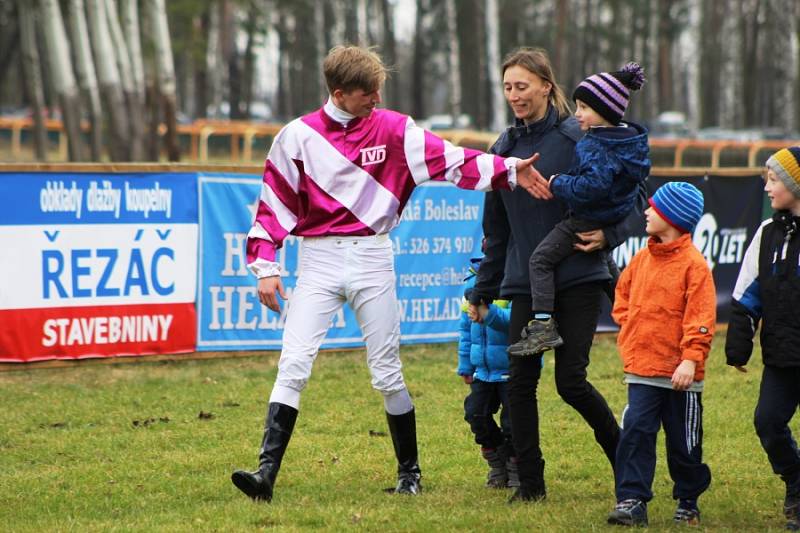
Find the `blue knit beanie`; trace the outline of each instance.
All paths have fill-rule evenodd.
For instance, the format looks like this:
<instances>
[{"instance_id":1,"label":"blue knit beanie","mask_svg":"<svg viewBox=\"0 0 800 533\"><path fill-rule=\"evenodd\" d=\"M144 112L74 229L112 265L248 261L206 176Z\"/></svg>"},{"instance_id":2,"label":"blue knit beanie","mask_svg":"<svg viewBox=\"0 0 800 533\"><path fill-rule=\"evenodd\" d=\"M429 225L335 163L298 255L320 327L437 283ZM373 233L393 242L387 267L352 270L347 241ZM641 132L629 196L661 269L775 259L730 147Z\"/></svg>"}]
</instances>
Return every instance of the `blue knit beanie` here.
<instances>
[{"instance_id":1,"label":"blue knit beanie","mask_svg":"<svg viewBox=\"0 0 800 533\"><path fill-rule=\"evenodd\" d=\"M649 204L666 222L683 233L692 233L703 214L704 206L704 198L699 189L687 182L674 181L666 183L659 188L649 200Z\"/></svg>"}]
</instances>

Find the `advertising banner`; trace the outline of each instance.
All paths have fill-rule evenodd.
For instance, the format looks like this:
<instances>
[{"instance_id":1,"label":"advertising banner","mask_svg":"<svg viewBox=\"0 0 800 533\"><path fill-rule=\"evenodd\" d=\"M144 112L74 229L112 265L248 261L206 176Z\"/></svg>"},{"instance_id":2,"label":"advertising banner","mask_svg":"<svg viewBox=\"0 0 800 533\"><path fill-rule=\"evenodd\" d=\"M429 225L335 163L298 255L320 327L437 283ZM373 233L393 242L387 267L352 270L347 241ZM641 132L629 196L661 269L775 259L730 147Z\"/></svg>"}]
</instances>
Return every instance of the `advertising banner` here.
<instances>
[{"instance_id":1,"label":"advertising banner","mask_svg":"<svg viewBox=\"0 0 800 533\"><path fill-rule=\"evenodd\" d=\"M403 220L390 236L394 244L402 342L442 342L457 340L463 280L469 267L469 259L480 244L483 194L460 190L449 184L426 184L415 191L402 216ZM261 185L261 179L206 174L199 177L201 243L197 301L198 317L197 350L220 350L279 349L286 310L285 301L280 314L270 311L258 301L255 278L246 268L245 244L247 232L253 220ZM322 348L357 346L364 343L354 315L345 304L334 318ZM297 278L298 258L302 250L301 239L289 236L277 256L282 268L283 282L290 299Z\"/></svg>"},{"instance_id":2,"label":"advertising banner","mask_svg":"<svg viewBox=\"0 0 800 533\"><path fill-rule=\"evenodd\" d=\"M704 213L693 233L693 242L705 257L713 273L717 294L717 322L727 322L730 312L730 300L746 249L762 220L763 182L760 175L741 177L724 177L709 175L685 177L649 177L647 183L650 196L664 183L677 180L689 182L701 190L704 197ZM639 249L646 246L648 237L644 231L643 220L640 234L630 238L614 250L613 256L620 268L624 268ZM618 329L606 312L600 323L599 330L611 330Z\"/></svg>"},{"instance_id":3,"label":"advertising banner","mask_svg":"<svg viewBox=\"0 0 800 533\"><path fill-rule=\"evenodd\" d=\"M0 362L185 352L195 350L196 315L194 307L197 265L197 191L195 174L92 174L0 173L0 307Z\"/></svg>"}]
</instances>

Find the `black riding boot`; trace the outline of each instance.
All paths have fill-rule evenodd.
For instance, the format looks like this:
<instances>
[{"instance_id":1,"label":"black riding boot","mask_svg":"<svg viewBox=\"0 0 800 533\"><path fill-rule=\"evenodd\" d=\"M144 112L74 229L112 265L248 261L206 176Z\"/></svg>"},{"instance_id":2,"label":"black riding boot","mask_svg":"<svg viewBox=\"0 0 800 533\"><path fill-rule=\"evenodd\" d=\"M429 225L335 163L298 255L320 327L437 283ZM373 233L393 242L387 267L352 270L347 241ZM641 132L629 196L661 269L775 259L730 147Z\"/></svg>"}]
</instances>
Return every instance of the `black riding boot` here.
<instances>
[{"instance_id":1,"label":"black riding boot","mask_svg":"<svg viewBox=\"0 0 800 533\"><path fill-rule=\"evenodd\" d=\"M233 473L231 478L234 485L252 499L259 500L271 501L276 477L280 468L281 462L292 433L298 413L297 409L281 403L269 403L263 438L259 456L259 469L253 472L238 470Z\"/></svg>"},{"instance_id":2,"label":"black riding boot","mask_svg":"<svg viewBox=\"0 0 800 533\"><path fill-rule=\"evenodd\" d=\"M407 413L400 415L392 415L387 412L387 419L398 464L398 481L394 493L417 495L422 489L421 480L421 472L418 462L418 453L416 435L415 411L413 409Z\"/></svg>"}]
</instances>

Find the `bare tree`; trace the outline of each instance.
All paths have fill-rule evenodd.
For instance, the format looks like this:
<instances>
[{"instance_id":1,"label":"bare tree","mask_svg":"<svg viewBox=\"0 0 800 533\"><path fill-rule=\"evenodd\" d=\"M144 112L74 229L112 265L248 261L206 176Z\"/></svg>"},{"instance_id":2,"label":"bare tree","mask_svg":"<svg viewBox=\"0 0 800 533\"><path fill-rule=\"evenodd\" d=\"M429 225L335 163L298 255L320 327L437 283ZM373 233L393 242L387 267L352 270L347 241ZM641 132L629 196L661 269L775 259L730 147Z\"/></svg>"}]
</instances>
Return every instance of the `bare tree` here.
<instances>
[{"instance_id":1,"label":"bare tree","mask_svg":"<svg viewBox=\"0 0 800 533\"><path fill-rule=\"evenodd\" d=\"M109 149L112 161L131 161L130 142L130 125L116 60L114 56L112 40L108 26L108 20L105 8L105 0L86 0L88 18L100 91L103 100L105 112L109 119L108 127Z\"/></svg>"},{"instance_id":2,"label":"bare tree","mask_svg":"<svg viewBox=\"0 0 800 533\"><path fill-rule=\"evenodd\" d=\"M657 82L657 87L658 99L660 110L669 110L673 109L673 82L672 59L671 51L674 37L674 32L670 12L675 0L659 0L658 27L658 42L657 47L658 62L656 66L658 75Z\"/></svg>"},{"instance_id":3,"label":"bare tree","mask_svg":"<svg viewBox=\"0 0 800 533\"><path fill-rule=\"evenodd\" d=\"M48 51L49 66L55 91L60 105L65 128L69 141L69 157L71 161L82 161L82 146L80 122L81 115L79 90L73 73L69 42L68 42L60 8L57 0L41 0L42 20L44 27L44 33Z\"/></svg>"},{"instance_id":4,"label":"bare tree","mask_svg":"<svg viewBox=\"0 0 800 533\"><path fill-rule=\"evenodd\" d=\"M793 85L795 90L794 95L795 107L794 132L800 132L800 51L797 51L795 59L795 76ZM795 10L794 20L795 22L795 50L800 49L800 6L796 2L794 6Z\"/></svg>"},{"instance_id":5,"label":"bare tree","mask_svg":"<svg viewBox=\"0 0 800 533\"><path fill-rule=\"evenodd\" d=\"M398 79L399 74L396 70L396 65L398 60L394 27L393 4L388 0L381 0L382 26L383 32L383 55L385 62L389 65L392 70L386 84L386 91L388 94L388 101L393 104L399 102L400 95Z\"/></svg>"},{"instance_id":6,"label":"bare tree","mask_svg":"<svg viewBox=\"0 0 800 533\"><path fill-rule=\"evenodd\" d=\"M371 44L368 28L368 23L367 0L357 0L357 18L358 38L357 43L363 46L367 46Z\"/></svg>"},{"instance_id":7,"label":"bare tree","mask_svg":"<svg viewBox=\"0 0 800 533\"><path fill-rule=\"evenodd\" d=\"M315 42L316 60L316 66L317 72L322 72L322 67L323 61L327 53L326 41L325 37L326 33L325 14L327 2L321 2L314 11ZM325 101L328 94L327 88L319 77L319 95L320 101Z\"/></svg>"},{"instance_id":8,"label":"bare tree","mask_svg":"<svg viewBox=\"0 0 800 533\"><path fill-rule=\"evenodd\" d=\"M552 49L553 47L553 66L559 79L565 80L572 86L571 79L568 75L568 23L570 15L569 10L569 3L561 0L554 0L555 4L554 35Z\"/></svg>"},{"instance_id":9,"label":"bare tree","mask_svg":"<svg viewBox=\"0 0 800 533\"><path fill-rule=\"evenodd\" d=\"M447 57L449 76L449 111L452 117L452 121L453 127L457 127L461 113L461 86L459 48L459 42L456 27L456 11L455 0L444 0L445 14L447 33L448 52Z\"/></svg>"},{"instance_id":10,"label":"bare tree","mask_svg":"<svg viewBox=\"0 0 800 533\"><path fill-rule=\"evenodd\" d=\"M209 10L208 21L207 44L205 58L205 69L208 74L207 81L207 90L208 92L207 101L211 106L214 112L217 113L220 107L222 98L222 51L220 41L220 34L221 18L220 14L221 6L218 4L212 4ZM202 116L205 116L205 109L201 110Z\"/></svg>"},{"instance_id":11,"label":"bare tree","mask_svg":"<svg viewBox=\"0 0 800 533\"><path fill-rule=\"evenodd\" d=\"M133 159L141 159L144 154L143 138L145 134L144 114L145 90L144 72L140 34L138 9L136 0L121 0L121 8L120 17L121 29L120 40L126 43L130 65L131 83L131 90L126 94L131 120L132 134L134 146L132 152ZM109 0L112 4L114 0Z\"/></svg>"},{"instance_id":12,"label":"bare tree","mask_svg":"<svg viewBox=\"0 0 800 533\"><path fill-rule=\"evenodd\" d=\"M721 59L722 49L720 41L721 36L717 29L722 25L724 14L724 0L709 0L702 4L701 34L700 79L700 125L705 126L717 126L719 119L719 103L721 68Z\"/></svg>"},{"instance_id":13,"label":"bare tree","mask_svg":"<svg viewBox=\"0 0 800 533\"><path fill-rule=\"evenodd\" d=\"M18 11L19 27L21 42L20 46L25 85L29 100L33 109L34 133L34 147L36 160L43 161L47 160L47 136L44 124L44 97L41 72L41 66L36 38L36 26L34 9L32 5L26 2L20 2L17 7Z\"/></svg>"},{"instance_id":14,"label":"bare tree","mask_svg":"<svg viewBox=\"0 0 800 533\"><path fill-rule=\"evenodd\" d=\"M491 118L490 129L494 131L501 131L504 127L506 122L505 117L506 107L501 86L500 71L501 61L499 47L500 42L499 27L499 15L498 0L486 0L486 31L488 66L488 74L491 104Z\"/></svg>"},{"instance_id":15,"label":"bare tree","mask_svg":"<svg viewBox=\"0 0 800 533\"><path fill-rule=\"evenodd\" d=\"M91 160L100 161L102 154L102 132L103 124L99 89L88 33L83 0L70 0L70 27L75 51L76 67L79 86L84 93L88 102L91 131L90 136L90 142Z\"/></svg>"},{"instance_id":16,"label":"bare tree","mask_svg":"<svg viewBox=\"0 0 800 533\"><path fill-rule=\"evenodd\" d=\"M425 115L426 108L425 103L425 63L427 58L428 48L428 34L425 22L430 0L417 0L416 5L414 46L413 50L412 67L412 85L411 92L412 96L411 109L411 113L414 117L421 118Z\"/></svg>"},{"instance_id":17,"label":"bare tree","mask_svg":"<svg viewBox=\"0 0 800 533\"><path fill-rule=\"evenodd\" d=\"M14 13L15 6L18 2L0 0L0 99L2 99L6 91L11 94L19 95L21 91L18 83L19 79L9 74L10 69L17 66L17 61L20 44L20 32L18 15ZM9 84L1 83L5 80L9 80Z\"/></svg>"},{"instance_id":18,"label":"bare tree","mask_svg":"<svg viewBox=\"0 0 800 533\"><path fill-rule=\"evenodd\" d=\"M176 97L176 88L172 50L164 0L149 0L147 4L147 11L149 18L156 58L156 67L158 91L164 106L166 129L165 141L169 161L177 161L181 158L177 142Z\"/></svg>"}]
</instances>

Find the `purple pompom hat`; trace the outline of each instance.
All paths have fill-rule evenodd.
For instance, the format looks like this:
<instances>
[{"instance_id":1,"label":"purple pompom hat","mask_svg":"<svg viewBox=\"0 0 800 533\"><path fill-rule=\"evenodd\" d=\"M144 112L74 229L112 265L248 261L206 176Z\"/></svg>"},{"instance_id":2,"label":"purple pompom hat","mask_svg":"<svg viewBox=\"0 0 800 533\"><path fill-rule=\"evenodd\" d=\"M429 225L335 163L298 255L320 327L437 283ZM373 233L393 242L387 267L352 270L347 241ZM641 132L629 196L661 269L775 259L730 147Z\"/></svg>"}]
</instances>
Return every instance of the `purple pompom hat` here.
<instances>
[{"instance_id":1,"label":"purple pompom hat","mask_svg":"<svg viewBox=\"0 0 800 533\"><path fill-rule=\"evenodd\" d=\"M628 106L631 91L639 90L645 82L644 69L637 63L629 61L620 71L612 72L604 72L592 75L582 81L575 90L572 96L573 100L581 100L613 125L619 124Z\"/></svg>"}]
</instances>

